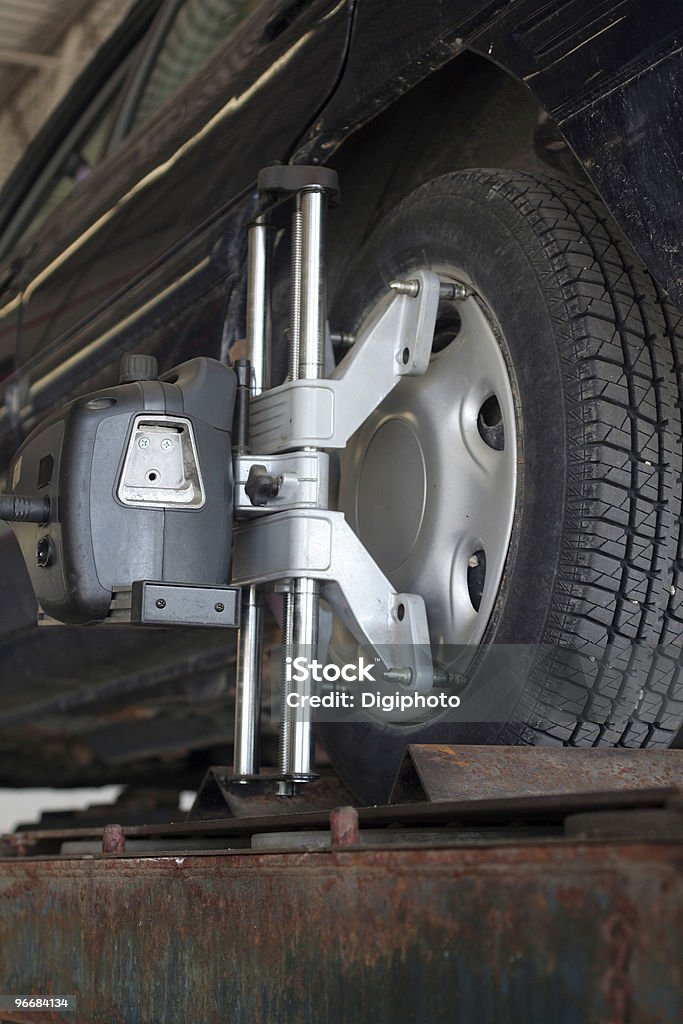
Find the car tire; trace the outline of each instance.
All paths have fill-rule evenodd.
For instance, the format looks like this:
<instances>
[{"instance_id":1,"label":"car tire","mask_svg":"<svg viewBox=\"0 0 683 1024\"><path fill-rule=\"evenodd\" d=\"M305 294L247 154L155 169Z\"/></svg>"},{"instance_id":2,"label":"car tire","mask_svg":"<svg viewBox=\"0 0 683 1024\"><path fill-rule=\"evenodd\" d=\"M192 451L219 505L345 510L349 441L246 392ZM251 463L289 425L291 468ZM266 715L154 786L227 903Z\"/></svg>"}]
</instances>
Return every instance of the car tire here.
<instances>
[{"instance_id":1,"label":"car tire","mask_svg":"<svg viewBox=\"0 0 683 1024\"><path fill-rule=\"evenodd\" d=\"M650 746L669 746L683 718L681 573L683 550L681 527L681 317L664 298L600 200L590 189L562 180L519 172L475 169L442 176L415 190L375 229L345 274L331 307L332 328L353 334L390 283L423 266L468 283L492 319L509 375L515 407L517 477L511 535L478 653L462 692L463 714L457 721L440 718L405 726L358 713L353 721L319 724L320 735L338 772L363 801L386 801L406 743L422 742ZM509 670L495 652L516 649L534 652L523 671ZM395 511L379 492L375 495L388 529ZM426 467L427 481L437 495L441 486ZM398 452L395 473L403 472Z\"/></svg>"}]
</instances>

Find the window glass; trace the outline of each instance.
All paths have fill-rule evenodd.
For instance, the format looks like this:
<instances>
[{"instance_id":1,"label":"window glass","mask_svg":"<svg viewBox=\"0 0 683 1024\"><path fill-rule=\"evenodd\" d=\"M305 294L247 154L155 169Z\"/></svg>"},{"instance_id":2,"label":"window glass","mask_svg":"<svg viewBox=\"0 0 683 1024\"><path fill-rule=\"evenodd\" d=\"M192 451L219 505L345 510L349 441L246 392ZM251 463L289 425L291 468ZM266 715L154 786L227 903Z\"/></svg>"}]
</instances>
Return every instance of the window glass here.
<instances>
[{"instance_id":1,"label":"window glass","mask_svg":"<svg viewBox=\"0 0 683 1024\"><path fill-rule=\"evenodd\" d=\"M142 121L177 89L185 79L197 70L243 20L260 4L263 0L186 0L181 5L166 35L142 93L133 121L133 127Z\"/></svg>"}]
</instances>

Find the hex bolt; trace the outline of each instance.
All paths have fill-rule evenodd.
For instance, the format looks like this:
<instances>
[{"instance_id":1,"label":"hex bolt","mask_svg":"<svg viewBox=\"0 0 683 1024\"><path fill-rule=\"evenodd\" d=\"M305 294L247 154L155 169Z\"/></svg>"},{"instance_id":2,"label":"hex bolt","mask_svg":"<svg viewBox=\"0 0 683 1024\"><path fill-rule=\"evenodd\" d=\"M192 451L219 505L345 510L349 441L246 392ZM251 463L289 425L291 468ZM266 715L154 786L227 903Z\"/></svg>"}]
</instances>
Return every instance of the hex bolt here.
<instances>
[{"instance_id":1,"label":"hex bolt","mask_svg":"<svg viewBox=\"0 0 683 1024\"><path fill-rule=\"evenodd\" d=\"M173 446L173 441L168 438L164 438L161 442L161 449L166 452L171 450Z\"/></svg>"},{"instance_id":2,"label":"hex bolt","mask_svg":"<svg viewBox=\"0 0 683 1024\"><path fill-rule=\"evenodd\" d=\"M155 603L157 608L160 609L164 609L166 606L166 600L162 598L158 598Z\"/></svg>"},{"instance_id":3,"label":"hex bolt","mask_svg":"<svg viewBox=\"0 0 683 1024\"><path fill-rule=\"evenodd\" d=\"M104 827L102 838L102 854L113 854L124 853L126 848L125 834L123 828L117 824L111 824Z\"/></svg>"},{"instance_id":4,"label":"hex bolt","mask_svg":"<svg viewBox=\"0 0 683 1024\"><path fill-rule=\"evenodd\" d=\"M476 553L469 557L468 562L468 568L473 569L478 567L480 563L478 555Z\"/></svg>"},{"instance_id":5,"label":"hex bolt","mask_svg":"<svg viewBox=\"0 0 683 1024\"><path fill-rule=\"evenodd\" d=\"M150 447L150 439L145 436L139 438L138 443L139 448L144 450Z\"/></svg>"},{"instance_id":6,"label":"hex bolt","mask_svg":"<svg viewBox=\"0 0 683 1024\"><path fill-rule=\"evenodd\" d=\"M360 841L358 811L353 806L344 806L333 809L330 813L331 846L343 846L358 845Z\"/></svg>"}]
</instances>

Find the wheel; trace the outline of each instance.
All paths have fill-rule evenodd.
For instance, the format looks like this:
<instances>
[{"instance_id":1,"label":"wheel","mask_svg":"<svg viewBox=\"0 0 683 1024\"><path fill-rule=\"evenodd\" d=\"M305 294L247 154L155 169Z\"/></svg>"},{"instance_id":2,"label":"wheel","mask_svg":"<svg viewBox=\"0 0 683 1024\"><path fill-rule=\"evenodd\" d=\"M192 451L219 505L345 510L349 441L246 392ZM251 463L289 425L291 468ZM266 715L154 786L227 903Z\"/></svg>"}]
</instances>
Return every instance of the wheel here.
<instances>
[{"instance_id":1,"label":"wheel","mask_svg":"<svg viewBox=\"0 0 683 1024\"><path fill-rule=\"evenodd\" d=\"M423 742L669 746L683 718L683 684L681 680L681 486L680 315L668 306L600 201L589 189L563 181L516 172L473 170L440 177L415 190L374 232L351 265L330 312L333 326L353 334L391 282L423 266L467 287L469 298L441 302L430 366L424 377L405 379L352 439L340 465L339 506L398 591L424 595L434 653L468 650L459 714L403 724L357 713L352 721L320 724L320 732L335 767L362 800L386 800L406 743Z\"/></svg>"}]
</instances>

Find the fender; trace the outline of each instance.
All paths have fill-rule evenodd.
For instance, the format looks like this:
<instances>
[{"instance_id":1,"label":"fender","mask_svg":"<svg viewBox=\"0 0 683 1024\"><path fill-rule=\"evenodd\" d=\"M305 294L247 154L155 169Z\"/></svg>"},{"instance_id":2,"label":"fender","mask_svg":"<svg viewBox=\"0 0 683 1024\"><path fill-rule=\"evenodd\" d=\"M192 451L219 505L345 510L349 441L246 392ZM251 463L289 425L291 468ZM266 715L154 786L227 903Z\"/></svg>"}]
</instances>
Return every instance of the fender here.
<instances>
[{"instance_id":1,"label":"fender","mask_svg":"<svg viewBox=\"0 0 683 1024\"><path fill-rule=\"evenodd\" d=\"M415 85L468 49L487 58L525 86L555 121L592 182L660 286L679 306L683 304L683 273L681 269L681 238L683 234L683 187L680 170L683 153L681 13L674 0L646 4L641 0L562 0L518 0L512 3L465 0L416 4L403 0L389 4L359 0L355 16L350 51L341 82L294 158L301 162L327 161L350 135Z\"/></svg>"}]
</instances>

